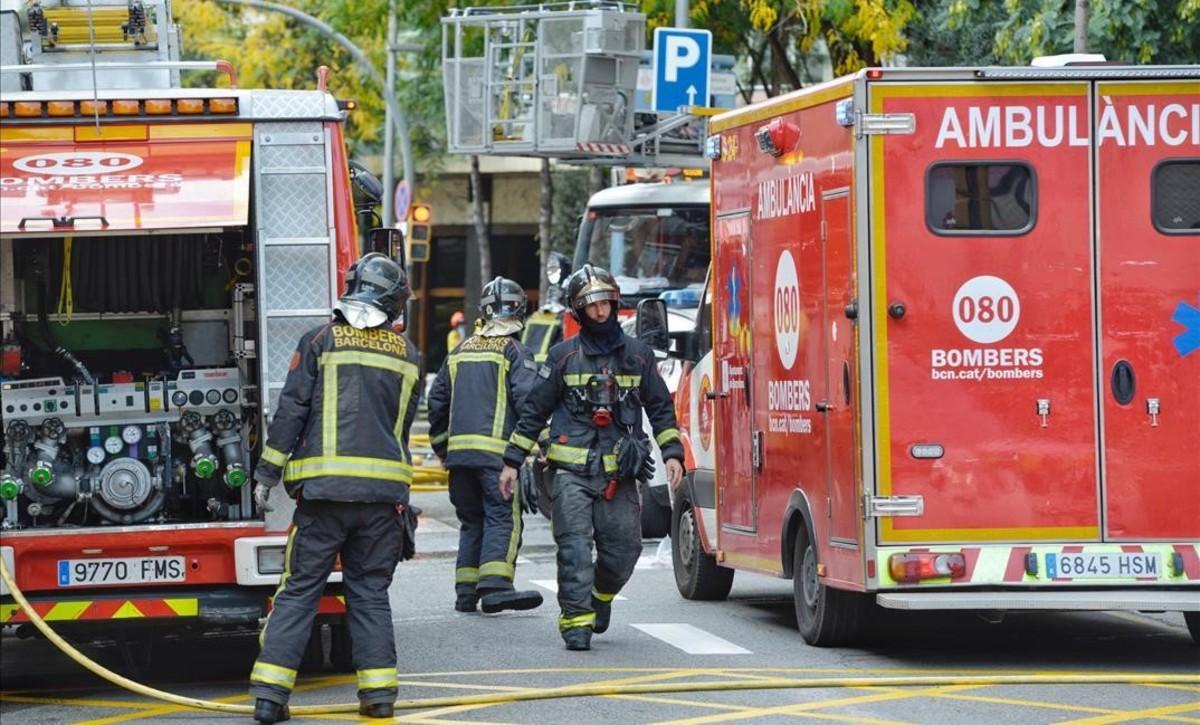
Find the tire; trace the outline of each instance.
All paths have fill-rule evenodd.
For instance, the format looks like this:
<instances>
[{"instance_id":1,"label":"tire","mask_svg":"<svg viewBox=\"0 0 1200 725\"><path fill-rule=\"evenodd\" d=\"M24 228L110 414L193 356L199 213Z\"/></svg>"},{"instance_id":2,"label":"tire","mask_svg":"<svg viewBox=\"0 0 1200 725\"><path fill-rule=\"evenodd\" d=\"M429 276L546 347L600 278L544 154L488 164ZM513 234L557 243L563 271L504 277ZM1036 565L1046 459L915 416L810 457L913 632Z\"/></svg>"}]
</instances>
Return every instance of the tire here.
<instances>
[{"instance_id":1,"label":"tire","mask_svg":"<svg viewBox=\"0 0 1200 725\"><path fill-rule=\"evenodd\" d=\"M1194 645L1200 645L1200 612L1195 611L1183 612L1186 625L1192 637Z\"/></svg>"},{"instance_id":2,"label":"tire","mask_svg":"<svg viewBox=\"0 0 1200 725\"><path fill-rule=\"evenodd\" d=\"M818 557L807 531L803 526L796 538L793 562L793 579L794 603L798 629L806 642L812 646L827 647L839 646L853 642L859 635L870 601L865 594L834 589L820 582L817 575Z\"/></svg>"},{"instance_id":3,"label":"tire","mask_svg":"<svg viewBox=\"0 0 1200 725\"><path fill-rule=\"evenodd\" d=\"M678 590L685 599L696 601L718 601L726 599L733 584L734 570L719 565L714 556L705 553L698 529L695 523L695 512L690 502L681 497L676 500L671 521L672 559L675 578Z\"/></svg>"},{"instance_id":4,"label":"tire","mask_svg":"<svg viewBox=\"0 0 1200 725\"><path fill-rule=\"evenodd\" d=\"M332 672L350 673L355 671L352 652L352 646L347 622L343 619L330 625L330 661Z\"/></svg>"},{"instance_id":5,"label":"tire","mask_svg":"<svg viewBox=\"0 0 1200 725\"><path fill-rule=\"evenodd\" d=\"M647 487L643 487L641 493L642 508L641 513L642 538L662 538L671 534L672 514L670 507L659 503Z\"/></svg>"},{"instance_id":6,"label":"tire","mask_svg":"<svg viewBox=\"0 0 1200 725\"><path fill-rule=\"evenodd\" d=\"M310 636L303 653L299 668L301 673L317 673L323 671L325 666L325 649L322 628L321 624L314 624Z\"/></svg>"}]
</instances>

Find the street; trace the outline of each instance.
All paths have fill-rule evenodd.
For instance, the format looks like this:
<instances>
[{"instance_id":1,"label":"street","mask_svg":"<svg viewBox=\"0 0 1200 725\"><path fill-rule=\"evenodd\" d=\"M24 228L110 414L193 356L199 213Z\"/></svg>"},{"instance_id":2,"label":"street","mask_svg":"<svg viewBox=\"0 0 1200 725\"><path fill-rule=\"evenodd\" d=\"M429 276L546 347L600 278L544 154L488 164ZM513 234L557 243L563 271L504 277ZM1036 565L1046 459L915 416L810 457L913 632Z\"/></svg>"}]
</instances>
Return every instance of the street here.
<instances>
[{"instance_id":1,"label":"street","mask_svg":"<svg viewBox=\"0 0 1200 725\"><path fill-rule=\"evenodd\" d=\"M541 516L528 517L517 584L541 588L548 601L537 611L496 615L454 613L452 575L457 532L453 511L444 492L426 492L413 496L424 512L418 534L418 558L400 565L391 593L401 665L401 700L511 693L581 684L725 683L731 690L548 700L400 710L399 722L685 722L818 720L843 722L986 723L1117 722L1200 722L1200 686L1083 685L880 687L757 690L735 689L765 678L795 679L896 675L960 675L1105 673L1193 674L1200 670L1200 658L1178 614L1043 613L1011 616L996 624L965 614L901 614L878 610L870 645L840 649L806 647L795 629L790 582L738 573L729 602L688 602L675 589L667 544L647 539L638 570L616 604L612 630L595 638L590 653L565 651L555 628L553 543L548 522ZM149 701L93 678L41 639L17 639L10 628L4 631L1 666L0 718L5 723L231 722L250 718L200 712ZM151 656L149 684L181 695L246 704L245 679L257 648L253 637L226 637L189 643L161 642ZM293 704L354 702L354 674L302 674ZM105 665L121 670L121 658L101 647L91 650ZM306 718L318 722L359 719L354 714Z\"/></svg>"}]
</instances>

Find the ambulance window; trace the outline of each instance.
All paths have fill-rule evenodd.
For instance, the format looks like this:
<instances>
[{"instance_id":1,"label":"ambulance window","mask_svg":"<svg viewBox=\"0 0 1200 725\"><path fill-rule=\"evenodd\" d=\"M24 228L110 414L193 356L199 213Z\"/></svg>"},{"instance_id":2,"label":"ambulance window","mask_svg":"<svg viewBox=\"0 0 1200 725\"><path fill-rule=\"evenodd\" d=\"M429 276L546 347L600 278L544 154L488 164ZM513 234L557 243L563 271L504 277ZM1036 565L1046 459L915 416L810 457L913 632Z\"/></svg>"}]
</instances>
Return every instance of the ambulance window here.
<instances>
[{"instance_id":1,"label":"ambulance window","mask_svg":"<svg viewBox=\"0 0 1200 725\"><path fill-rule=\"evenodd\" d=\"M1168 234L1200 234L1200 159L1162 161L1153 169L1151 202L1153 223L1159 231Z\"/></svg>"},{"instance_id":2,"label":"ambulance window","mask_svg":"<svg viewBox=\"0 0 1200 725\"><path fill-rule=\"evenodd\" d=\"M926 222L930 230L939 235L1020 235L1031 231L1036 220L1036 180L1032 169L1025 164L1008 162L935 163L928 169L926 181Z\"/></svg>"}]
</instances>

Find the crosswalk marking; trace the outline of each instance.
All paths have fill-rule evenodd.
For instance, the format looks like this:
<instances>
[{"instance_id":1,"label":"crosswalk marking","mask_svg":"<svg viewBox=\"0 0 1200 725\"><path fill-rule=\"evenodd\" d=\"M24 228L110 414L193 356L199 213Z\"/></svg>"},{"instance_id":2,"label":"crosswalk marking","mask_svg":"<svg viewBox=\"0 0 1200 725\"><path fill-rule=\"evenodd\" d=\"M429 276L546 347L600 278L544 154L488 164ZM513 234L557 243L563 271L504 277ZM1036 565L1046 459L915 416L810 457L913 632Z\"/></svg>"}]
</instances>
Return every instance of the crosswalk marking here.
<instances>
[{"instance_id":1,"label":"crosswalk marking","mask_svg":"<svg viewBox=\"0 0 1200 725\"><path fill-rule=\"evenodd\" d=\"M556 580L530 580L530 583L547 590L553 593L557 593L558 589ZM614 599L627 602L627 598L619 594Z\"/></svg>"},{"instance_id":2,"label":"crosswalk marking","mask_svg":"<svg viewBox=\"0 0 1200 725\"><path fill-rule=\"evenodd\" d=\"M658 623L656 624L632 624L633 627L689 654L701 655L722 654L752 654L751 652L724 639L689 624L673 623Z\"/></svg>"}]
</instances>

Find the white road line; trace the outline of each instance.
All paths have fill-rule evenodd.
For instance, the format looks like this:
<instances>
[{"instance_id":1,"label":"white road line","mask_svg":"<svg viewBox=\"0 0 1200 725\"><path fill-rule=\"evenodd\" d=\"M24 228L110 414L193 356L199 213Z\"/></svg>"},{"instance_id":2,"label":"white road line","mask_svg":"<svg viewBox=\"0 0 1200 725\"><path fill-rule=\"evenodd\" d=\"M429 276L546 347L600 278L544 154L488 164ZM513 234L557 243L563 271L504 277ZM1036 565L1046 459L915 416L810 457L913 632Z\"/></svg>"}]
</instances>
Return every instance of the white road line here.
<instances>
[{"instance_id":1,"label":"white road line","mask_svg":"<svg viewBox=\"0 0 1200 725\"><path fill-rule=\"evenodd\" d=\"M556 580L530 580L530 583L547 590L553 593L557 593L558 589ZM627 598L619 594L614 599L627 602Z\"/></svg>"},{"instance_id":2,"label":"white road line","mask_svg":"<svg viewBox=\"0 0 1200 725\"><path fill-rule=\"evenodd\" d=\"M460 528L456 525L451 525L431 517L420 517L418 524L418 531L425 533L444 533L457 532Z\"/></svg>"},{"instance_id":3,"label":"white road line","mask_svg":"<svg viewBox=\"0 0 1200 725\"><path fill-rule=\"evenodd\" d=\"M532 563L530 560L522 556L518 556L518 558L514 561L518 565L528 565Z\"/></svg>"},{"instance_id":4,"label":"white road line","mask_svg":"<svg viewBox=\"0 0 1200 725\"><path fill-rule=\"evenodd\" d=\"M701 655L720 654L752 654L752 652L710 633L689 624L671 623L661 623L659 624L632 624L633 627L689 654Z\"/></svg>"}]
</instances>

